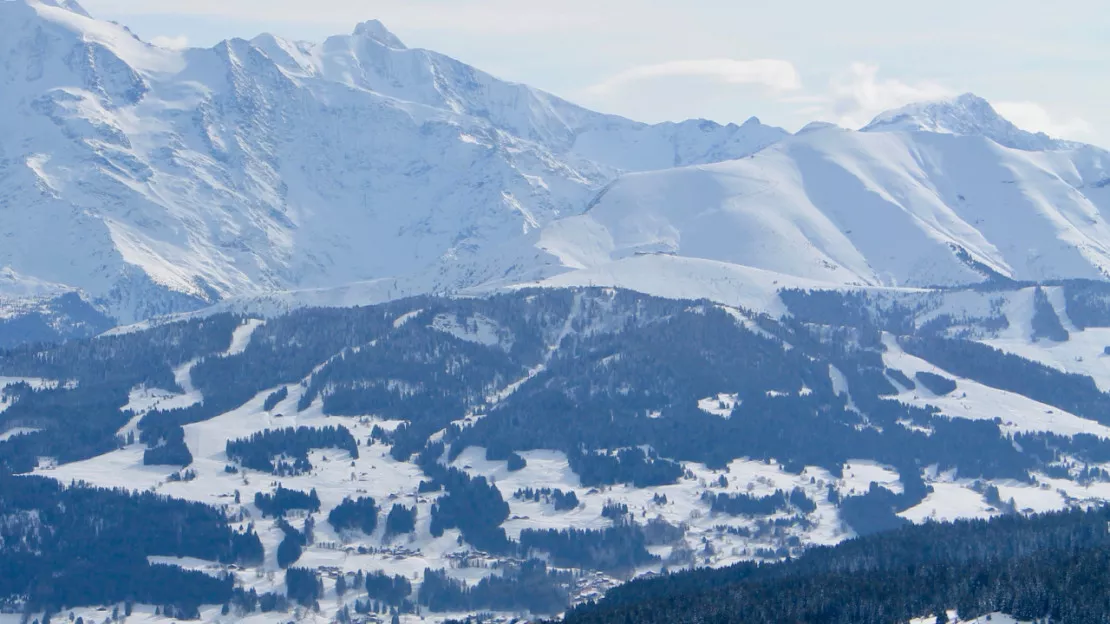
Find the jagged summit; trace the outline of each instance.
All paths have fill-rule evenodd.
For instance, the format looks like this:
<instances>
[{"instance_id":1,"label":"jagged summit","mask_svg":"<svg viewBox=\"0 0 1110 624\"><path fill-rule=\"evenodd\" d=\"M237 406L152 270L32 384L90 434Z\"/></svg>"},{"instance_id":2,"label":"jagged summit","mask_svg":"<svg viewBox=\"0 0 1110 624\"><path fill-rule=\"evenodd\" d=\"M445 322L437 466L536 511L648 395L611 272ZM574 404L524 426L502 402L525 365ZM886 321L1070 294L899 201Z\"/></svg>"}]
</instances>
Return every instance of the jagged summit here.
<instances>
[{"instance_id":1,"label":"jagged summit","mask_svg":"<svg viewBox=\"0 0 1110 624\"><path fill-rule=\"evenodd\" d=\"M85 17L92 17L79 3L74 0L15 0L15 2L31 5L37 4L60 8Z\"/></svg>"},{"instance_id":2,"label":"jagged summit","mask_svg":"<svg viewBox=\"0 0 1110 624\"><path fill-rule=\"evenodd\" d=\"M88 17L72 0L0 0L0 136L3 144L0 177L0 267L22 277L5 290L22 292L32 280L78 290L122 323L191 309L223 299L281 290L323 288L407 276L411 289L383 289L384 297L475 285L505 272L493 250L563 215L579 213L596 193L622 173L742 158L783 138L785 131L752 123L739 128L704 122L650 125L590 111L539 90L506 81L433 51L409 49L379 21L364 22L351 34L331 37L320 43L286 41L269 35L230 40L211 49L169 50L145 43L122 26ZM452 272L465 259L472 270Z\"/></svg>"},{"instance_id":3,"label":"jagged summit","mask_svg":"<svg viewBox=\"0 0 1110 624\"><path fill-rule=\"evenodd\" d=\"M913 103L881 113L861 130L865 131L873 130L895 125L902 129L915 129L925 131L958 134L975 134L986 128L1011 124L997 113L988 101L972 93L966 93L953 98Z\"/></svg>"},{"instance_id":4,"label":"jagged summit","mask_svg":"<svg viewBox=\"0 0 1110 624\"><path fill-rule=\"evenodd\" d=\"M1072 142L1055 139L1043 133L1034 133L1021 129L1000 115L988 101L972 93L965 93L952 98L911 104L882 113L860 130L865 132L884 131L914 131L971 136L984 136L1004 146L1027 151L1072 149L1080 145Z\"/></svg>"},{"instance_id":5,"label":"jagged summit","mask_svg":"<svg viewBox=\"0 0 1110 624\"><path fill-rule=\"evenodd\" d=\"M399 38L386 28L383 23L376 19L364 22L357 25L354 31L354 35L368 38L389 48L396 49L406 49L405 45Z\"/></svg>"}]
</instances>

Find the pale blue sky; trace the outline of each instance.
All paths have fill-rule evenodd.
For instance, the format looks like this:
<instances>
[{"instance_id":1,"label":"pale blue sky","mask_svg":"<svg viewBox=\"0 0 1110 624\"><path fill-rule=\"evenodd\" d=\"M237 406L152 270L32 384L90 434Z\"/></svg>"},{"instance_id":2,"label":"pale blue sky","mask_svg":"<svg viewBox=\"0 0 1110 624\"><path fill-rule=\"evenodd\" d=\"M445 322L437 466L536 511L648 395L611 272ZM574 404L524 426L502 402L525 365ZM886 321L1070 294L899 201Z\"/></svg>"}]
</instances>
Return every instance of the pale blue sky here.
<instances>
[{"instance_id":1,"label":"pale blue sky","mask_svg":"<svg viewBox=\"0 0 1110 624\"><path fill-rule=\"evenodd\" d=\"M142 36L209 47L224 38L270 32L293 39L320 40L331 34L349 33L358 21L379 18L408 45L440 51L507 79L525 82L593 108L647 121L703 117L722 122L741 121L752 115L794 131L813 118L859 126L880 110L918 99L972 91L988 99L1004 114L1024 128L1110 146L1110 11L1105 0L1072 0L1063 4L1038 0L939 0L914 4L875 0L779 0L772 2L725 0L561 0L555 3L526 0L82 0L95 16L121 21Z\"/></svg>"}]
</instances>

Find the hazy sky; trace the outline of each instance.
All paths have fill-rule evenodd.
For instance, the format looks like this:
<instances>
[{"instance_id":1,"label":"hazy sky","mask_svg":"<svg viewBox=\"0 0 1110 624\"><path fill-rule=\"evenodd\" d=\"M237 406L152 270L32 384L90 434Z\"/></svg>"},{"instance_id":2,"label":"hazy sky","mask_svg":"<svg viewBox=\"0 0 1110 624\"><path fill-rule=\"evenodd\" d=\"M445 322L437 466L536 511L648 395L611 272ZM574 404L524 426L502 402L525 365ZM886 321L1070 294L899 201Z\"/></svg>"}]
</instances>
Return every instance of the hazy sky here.
<instances>
[{"instance_id":1,"label":"hazy sky","mask_svg":"<svg viewBox=\"0 0 1110 624\"><path fill-rule=\"evenodd\" d=\"M777 0L769 3L734 0L558 0L81 0L93 15L126 23L142 37L173 45L210 46L225 38L270 32L293 39L316 40L351 31L358 21L379 18L410 47L435 49L506 79L527 83L595 109L649 122L700 117L738 123L753 115L793 131L815 118L854 127L865 124L876 112L912 101L972 91L986 98L1018 126L1110 147L1110 15L1105 0L1071 0L1064 5L1036 0L938 0L910 5L886 0Z\"/></svg>"}]
</instances>

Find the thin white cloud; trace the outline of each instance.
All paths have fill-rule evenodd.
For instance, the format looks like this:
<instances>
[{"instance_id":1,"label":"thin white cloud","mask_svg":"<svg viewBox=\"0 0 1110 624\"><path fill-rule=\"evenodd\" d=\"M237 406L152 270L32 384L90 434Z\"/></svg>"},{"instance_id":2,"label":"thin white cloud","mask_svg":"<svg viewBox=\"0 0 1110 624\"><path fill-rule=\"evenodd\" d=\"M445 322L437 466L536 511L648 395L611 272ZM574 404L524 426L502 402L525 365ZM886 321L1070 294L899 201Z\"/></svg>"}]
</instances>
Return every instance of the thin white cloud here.
<instances>
[{"instance_id":1,"label":"thin white cloud","mask_svg":"<svg viewBox=\"0 0 1110 624\"><path fill-rule=\"evenodd\" d=\"M1059 138L1079 140L1089 139L1093 133L1093 126L1087 121L1078 117L1074 117L1066 119L1057 118L1041 105L1031 101L1004 101L991 104L996 111L1019 127L1029 131L1040 132Z\"/></svg>"},{"instance_id":2,"label":"thin white cloud","mask_svg":"<svg viewBox=\"0 0 1110 624\"><path fill-rule=\"evenodd\" d=\"M752 85L761 86L777 92L795 91L802 87L801 78L791 62L775 59L740 60L730 59L701 59L676 61L633 67L587 88L585 92L594 97L614 94L637 84L673 78L702 78L715 83L731 85Z\"/></svg>"},{"instance_id":3,"label":"thin white cloud","mask_svg":"<svg viewBox=\"0 0 1110 624\"><path fill-rule=\"evenodd\" d=\"M889 78L879 78L879 67L873 64L853 63L848 70L831 78L828 92L824 97L826 112L824 116L842 126L854 128L865 125L882 112L916 102L936 100L957 95L954 91L938 83L927 81L911 83Z\"/></svg>"},{"instance_id":4,"label":"thin white cloud","mask_svg":"<svg viewBox=\"0 0 1110 624\"><path fill-rule=\"evenodd\" d=\"M178 36L156 36L151 38L150 43L156 46L174 50L181 50L189 47L189 38L183 35Z\"/></svg>"}]
</instances>

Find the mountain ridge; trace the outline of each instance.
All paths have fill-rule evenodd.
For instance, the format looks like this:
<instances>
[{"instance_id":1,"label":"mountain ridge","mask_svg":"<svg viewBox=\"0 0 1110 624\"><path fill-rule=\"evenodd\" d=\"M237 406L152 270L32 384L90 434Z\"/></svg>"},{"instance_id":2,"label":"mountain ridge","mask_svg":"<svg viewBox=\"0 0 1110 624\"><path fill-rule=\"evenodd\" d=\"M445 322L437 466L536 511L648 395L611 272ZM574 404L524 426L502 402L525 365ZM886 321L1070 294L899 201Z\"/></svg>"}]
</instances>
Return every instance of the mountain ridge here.
<instances>
[{"instance_id":1,"label":"mountain ridge","mask_svg":"<svg viewBox=\"0 0 1110 624\"><path fill-rule=\"evenodd\" d=\"M1110 272L1110 196L1099 183L1110 170L1110 154L1092 146L1035 152L1004 147L987 136L929 132L857 132L826 126L790 137L748 158L700 166L630 174L611 184L584 214L556 221L540 232L536 245L568 270L595 269L635 254L660 254L726 262L844 286L952 286L999 278L1034 281L1070 278L1106 279Z\"/></svg>"},{"instance_id":2,"label":"mountain ridge","mask_svg":"<svg viewBox=\"0 0 1110 624\"><path fill-rule=\"evenodd\" d=\"M427 274L423 292L469 285L464 275L444 284L436 276L478 252L582 207L591 195L627 168L661 166L746 155L787 134L754 122L738 127L701 123L652 126L591 112L526 86L508 83L431 51L406 49L380 25L362 24L357 34L333 37L321 44L295 44L270 36L226 41L210 49L165 50L142 42L123 27L97 21L53 3L18 0L0 6L9 17L0 28L0 48L12 62L0 69L4 105L16 112L0 122L6 140L0 174L10 182L0 201L12 232L39 232L70 244L59 246L31 237L0 252L0 264L26 276L75 288L122 322L201 307L230 296L294 288L333 287L364 280Z\"/></svg>"},{"instance_id":3,"label":"mountain ridge","mask_svg":"<svg viewBox=\"0 0 1110 624\"><path fill-rule=\"evenodd\" d=\"M834 286L952 286L988 279L1105 278L1110 238L1102 226L1108 163L1105 151L1019 130L975 95L884 112L859 133L812 123L795 136L751 118L739 125L696 120L650 125L591 111L529 86L507 82L433 51L409 48L376 19L319 43L293 42L270 35L228 40L208 49L166 50L143 42L124 27L97 21L73 2L6 0L0 9L16 17L0 28L0 49L31 69L0 68L7 94L0 100L17 113L0 124L9 142L0 146L0 173L9 183L0 200L9 232L47 232L63 246L29 237L0 251L0 267L31 280L65 286L122 323L254 299L298 300L297 292L349 291L376 302L400 296L542 282L581 269L621 277L635 264L603 267L641 253L729 263ZM955 181L969 167L1005 185L967 200ZM921 244L911 253L885 245L889 235L867 226L867 220L896 225ZM1004 204L1028 224L1048 222L1048 236L1033 236L1040 226L1007 232L999 225ZM668 272L687 275L691 293L712 278L687 263ZM681 222L699 209L706 220L692 230ZM21 291L10 279L0 296L17 298ZM654 188L652 197L636 198L635 187ZM703 202L712 188L723 205ZM1046 258L1067 259L1050 271ZM568 275L558 283L589 283Z\"/></svg>"}]
</instances>

